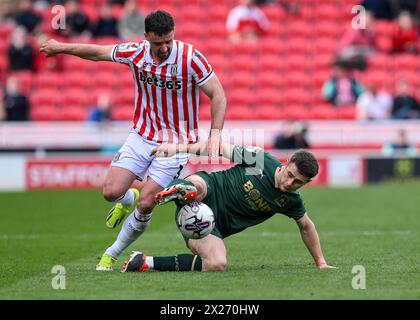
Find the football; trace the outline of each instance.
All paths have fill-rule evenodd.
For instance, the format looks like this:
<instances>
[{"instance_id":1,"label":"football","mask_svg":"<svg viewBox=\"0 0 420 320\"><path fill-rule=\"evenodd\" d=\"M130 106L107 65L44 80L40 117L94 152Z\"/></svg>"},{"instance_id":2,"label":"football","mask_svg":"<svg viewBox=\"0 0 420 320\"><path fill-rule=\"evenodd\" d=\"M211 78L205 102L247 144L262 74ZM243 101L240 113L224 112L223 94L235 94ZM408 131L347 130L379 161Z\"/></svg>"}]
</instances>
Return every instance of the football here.
<instances>
[{"instance_id":1,"label":"football","mask_svg":"<svg viewBox=\"0 0 420 320\"><path fill-rule=\"evenodd\" d=\"M190 203L183 206L178 213L176 217L177 226L181 232L186 238L195 239L200 239L206 236L211 233L214 227L215 223L214 214L211 208L205 204L200 202L195 201Z\"/></svg>"}]
</instances>

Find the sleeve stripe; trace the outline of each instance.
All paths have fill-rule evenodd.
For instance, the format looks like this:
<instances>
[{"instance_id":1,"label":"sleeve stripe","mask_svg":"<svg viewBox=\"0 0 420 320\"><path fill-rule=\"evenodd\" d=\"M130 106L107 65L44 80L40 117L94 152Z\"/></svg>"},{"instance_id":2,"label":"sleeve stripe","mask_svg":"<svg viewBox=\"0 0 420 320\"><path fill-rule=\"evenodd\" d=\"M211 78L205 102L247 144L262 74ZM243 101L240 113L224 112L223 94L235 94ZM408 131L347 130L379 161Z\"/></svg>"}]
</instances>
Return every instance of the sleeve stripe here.
<instances>
[{"instance_id":1,"label":"sleeve stripe","mask_svg":"<svg viewBox=\"0 0 420 320\"><path fill-rule=\"evenodd\" d=\"M204 78L197 82L198 85L203 84L205 83L203 82L207 82L205 81L210 78L213 74L213 70L211 70L211 72Z\"/></svg>"},{"instance_id":2,"label":"sleeve stripe","mask_svg":"<svg viewBox=\"0 0 420 320\"><path fill-rule=\"evenodd\" d=\"M118 45L114 45L114 46L111 52L111 60L115 62L116 62L115 57L115 52Z\"/></svg>"}]
</instances>

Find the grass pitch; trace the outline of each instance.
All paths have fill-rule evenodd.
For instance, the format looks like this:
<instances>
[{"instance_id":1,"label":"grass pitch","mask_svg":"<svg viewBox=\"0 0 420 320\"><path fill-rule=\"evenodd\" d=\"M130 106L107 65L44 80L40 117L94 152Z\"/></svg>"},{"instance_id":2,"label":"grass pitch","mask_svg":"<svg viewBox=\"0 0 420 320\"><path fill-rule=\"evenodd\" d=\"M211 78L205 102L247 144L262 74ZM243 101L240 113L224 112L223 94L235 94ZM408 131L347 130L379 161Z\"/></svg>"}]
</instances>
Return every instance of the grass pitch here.
<instances>
[{"instance_id":1,"label":"grass pitch","mask_svg":"<svg viewBox=\"0 0 420 320\"><path fill-rule=\"evenodd\" d=\"M115 240L119 230L108 230L105 226L105 218L110 205L103 200L100 191L53 191L18 193L0 193L0 299L231 299L420 299L420 212L419 207L420 183L372 186L356 189L307 188L302 191L308 212L317 226L326 259L331 264L340 268L335 270L317 270L302 240L295 222L282 215L278 215L262 224L226 239L229 265L225 273L153 272L134 274L123 274L118 271L131 250L141 250L150 255L171 255L188 252L174 222L173 205L156 208L150 229L122 255L117 265L117 271L107 273L94 271L103 250ZM355 275L352 270L355 265L362 265L366 272L366 289L352 289L352 282ZM59 264L65 268L65 289L53 290L54 275L51 268Z\"/></svg>"}]
</instances>

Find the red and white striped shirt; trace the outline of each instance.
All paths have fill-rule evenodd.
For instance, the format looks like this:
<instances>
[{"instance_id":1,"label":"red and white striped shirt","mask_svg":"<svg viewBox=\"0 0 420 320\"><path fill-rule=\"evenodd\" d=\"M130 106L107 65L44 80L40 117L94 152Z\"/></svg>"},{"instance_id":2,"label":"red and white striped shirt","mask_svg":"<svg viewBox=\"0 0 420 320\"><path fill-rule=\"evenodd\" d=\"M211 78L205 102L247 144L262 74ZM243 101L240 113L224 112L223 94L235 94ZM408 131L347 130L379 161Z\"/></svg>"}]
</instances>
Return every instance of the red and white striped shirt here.
<instances>
[{"instance_id":1,"label":"red and white striped shirt","mask_svg":"<svg viewBox=\"0 0 420 320\"><path fill-rule=\"evenodd\" d=\"M150 51L150 43L144 39L141 43L125 43L114 46L111 56L113 61L126 64L131 68L135 81L136 89L133 123L133 127L141 136L159 143L196 143L198 138L198 121L199 87L205 84L214 74L211 66L201 53L191 45L174 39L173 47L170 56L160 65L154 64Z\"/></svg>"}]
</instances>

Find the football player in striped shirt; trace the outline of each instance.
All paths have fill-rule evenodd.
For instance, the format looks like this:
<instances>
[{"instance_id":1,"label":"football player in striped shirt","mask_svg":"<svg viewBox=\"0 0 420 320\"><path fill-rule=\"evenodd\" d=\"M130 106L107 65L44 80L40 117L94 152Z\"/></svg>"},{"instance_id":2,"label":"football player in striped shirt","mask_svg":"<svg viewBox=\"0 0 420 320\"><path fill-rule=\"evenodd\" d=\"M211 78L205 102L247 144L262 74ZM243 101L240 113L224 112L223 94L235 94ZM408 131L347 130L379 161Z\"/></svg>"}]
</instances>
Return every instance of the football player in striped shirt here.
<instances>
[{"instance_id":1,"label":"football player in striped shirt","mask_svg":"<svg viewBox=\"0 0 420 320\"><path fill-rule=\"evenodd\" d=\"M175 155L169 158L157 158L150 155L152 149L162 143L194 144L198 139L198 118L200 90L211 99L211 127L209 135L209 155L218 156L220 152L220 139L224 121L226 102L224 91L211 66L203 55L191 45L174 39L174 21L170 13L160 10L149 14L145 20L145 39L139 42L113 45L106 45L62 43L50 38L39 50L49 56L60 54L67 54L94 61L111 61L124 64L130 68L135 84L135 95L133 121L133 126L126 141L114 158L104 181L103 194L107 201L115 203L106 220L107 227L115 228L127 217L115 242L106 250L97 266L97 270L110 271L122 252L143 233L149 224L154 206L154 195L160 191L179 175L189 158L187 153ZM131 186L136 179L144 181L141 193Z\"/></svg>"}]
</instances>

